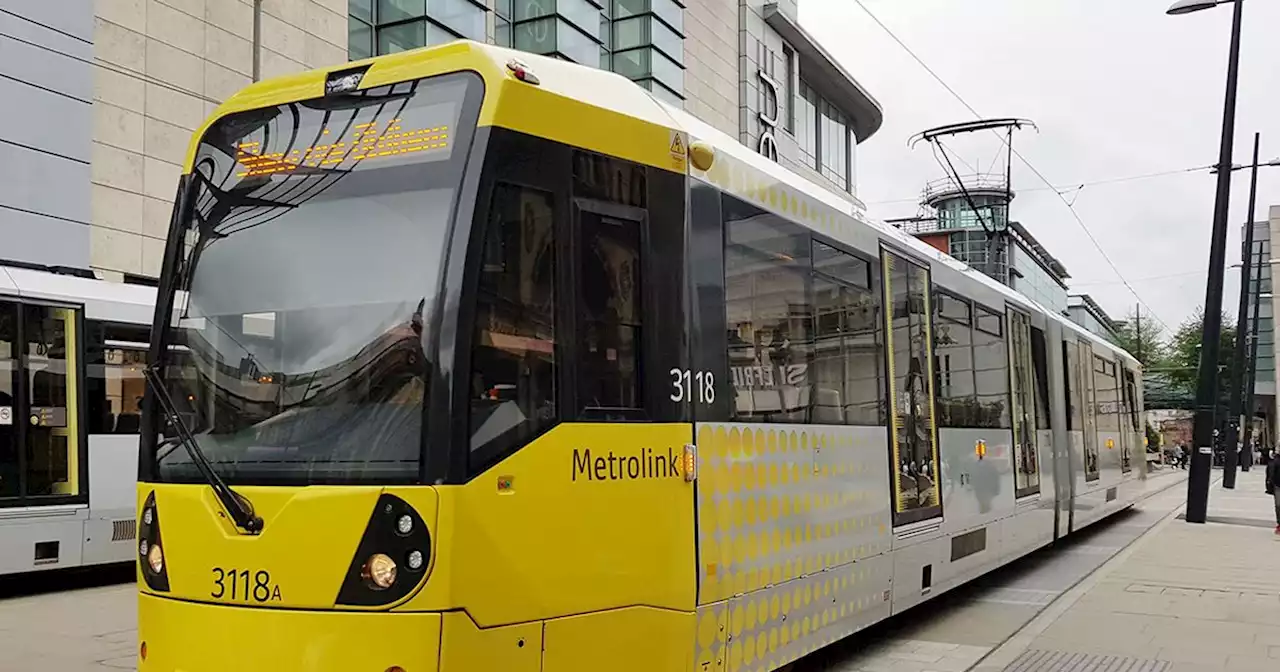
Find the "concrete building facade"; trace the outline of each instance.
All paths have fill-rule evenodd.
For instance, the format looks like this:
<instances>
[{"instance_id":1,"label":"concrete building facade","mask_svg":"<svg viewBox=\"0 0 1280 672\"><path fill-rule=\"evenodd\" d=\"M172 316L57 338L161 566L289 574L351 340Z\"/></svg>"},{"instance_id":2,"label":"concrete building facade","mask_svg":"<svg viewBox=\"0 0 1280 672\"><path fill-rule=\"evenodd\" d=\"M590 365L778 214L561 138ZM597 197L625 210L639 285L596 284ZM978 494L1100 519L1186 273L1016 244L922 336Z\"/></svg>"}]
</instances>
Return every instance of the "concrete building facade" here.
<instances>
[{"instance_id":1,"label":"concrete building facade","mask_svg":"<svg viewBox=\"0 0 1280 672\"><path fill-rule=\"evenodd\" d=\"M796 0L349 0L349 58L356 59L464 38L498 44L619 72L781 164L856 202L856 145L880 129L883 113L878 103L799 24Z\"/></svg>"},{"instance_id":2,"label":"concrete building facade","mask_svg":"<svg viewBox=\"0 0 1280 672\"><path fill-rule=\"evenodd\" d=\"M0 131L0 249L0 262L72 268L108 279L146 281L157 276L179 171L193 133L219 102L255 79L347 61L347 0L0 0Z\"/></svg>"},{"instance_id":3,"label":"concrete building facade","mask_svg":"<svg viewBox=\"0 0 1280 672\"><path fill-rule=\"evenodd\" d=\"M309 68L346 62L347 0L97 0L73 0L92 27L92 135L90 169L89 265L103 278L156 277L178 177L192 134L219 103L254 80ZM63 5L42 0L19 0L19 4L42 6Z\"/></svg>"},{"instance_id":4,"label":"concrete building facade","mask_svg":"<svg viewBox=\"0 0 1280 672\"><path fill-rule=\"evenodd\" d=\"M1280 308L1280 300L1275 296L1273 278L1276 261L1272 254L1272 242L1280 237L1280 205L1271 205L1266 220L1254 223L1254 243L1252 253L1253 275L1247 284L1250 310L1246 315L1246 327L1252 331L1256 319L1257 341L1257 358L1254 391L1255 399L1253 411L1256 417L1264 418L1269 431L1263 441L1271 441L1271 437L1280 437L1280 406L1277 395L1276 363L1278 354L1275 333L1275 316ZM1256 298L1258 306L1256 314L1251 310Z\"/></svg>"},{"instance_id":5,"label":"concrete building facade","mask_svg":"<svg viewBox=\"0 0 1280 672\"><path fill-rule=\"evenodd\" d=\"M1111 341L1115 340L1118 329L1116 321L1088 294L1073 294L1068 296L1067 315L1071 320L1095 335Z\"/></svg>"},{"instance_id":6,"label":"concrete building facade","mask_svg":"<svg viewBox=\"0 0 1280 672\"><path fill-rule=\"evenodd\" d=\"M158 272L178 175L192 134L223 99L257 79L465 37L556 56L619 72L775 160L856 202L856 145L879 129L883 116L879 104L798 25L795 0L291 0L0 0L0 134L0 235L6 241L0 259L9 263L70 267L112 280L151 282Z\"/></svg>"}]
</instances>

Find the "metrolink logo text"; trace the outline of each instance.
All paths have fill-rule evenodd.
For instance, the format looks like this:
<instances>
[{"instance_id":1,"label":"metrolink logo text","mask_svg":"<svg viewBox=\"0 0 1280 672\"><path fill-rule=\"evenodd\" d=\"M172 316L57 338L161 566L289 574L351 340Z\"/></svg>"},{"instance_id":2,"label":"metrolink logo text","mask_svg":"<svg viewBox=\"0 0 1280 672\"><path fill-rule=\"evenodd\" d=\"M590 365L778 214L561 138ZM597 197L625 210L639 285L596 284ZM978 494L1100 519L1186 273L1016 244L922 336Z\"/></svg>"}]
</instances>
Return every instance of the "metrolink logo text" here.
<instances>
[{"instance_id":1,"label":"metrolink logo text","mask_svg":"<svg viewBox=\"0 0 1280 672\"><path fill-rule=\"evenodd\" d=\"M633 480L681 477L680 464L681 454L668 448L664 456L650 448L643 448L630 455L620 455L610 451L606 454L598 453L593 457L591 448L580 450L575 448L572 457L572 480L605 481Z\"/></svg>"}]
</instances>

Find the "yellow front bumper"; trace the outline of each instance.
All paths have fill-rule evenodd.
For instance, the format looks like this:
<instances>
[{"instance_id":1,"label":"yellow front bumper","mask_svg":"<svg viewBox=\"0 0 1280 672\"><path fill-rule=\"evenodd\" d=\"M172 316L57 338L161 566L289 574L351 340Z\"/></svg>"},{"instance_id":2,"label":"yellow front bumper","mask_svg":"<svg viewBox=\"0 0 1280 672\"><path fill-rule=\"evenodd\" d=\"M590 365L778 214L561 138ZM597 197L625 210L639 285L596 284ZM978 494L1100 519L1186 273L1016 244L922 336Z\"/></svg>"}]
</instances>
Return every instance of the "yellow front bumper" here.
<instances>
[{"instance_id":1,"label":"yellow front bumper","mask_svg":"<svg viewBox=\"0 0 1280 672\"><path fill-rule=\"evenodd\" d=\"M139 672L287 672L382 672L397 666L407 672L434 672L439 665L442 615L438 613L376 613L308 611L237 607L194 603L139 594ZM147 648L145 661L141 656L142 643Z\"/></svg>"}]
</instances>

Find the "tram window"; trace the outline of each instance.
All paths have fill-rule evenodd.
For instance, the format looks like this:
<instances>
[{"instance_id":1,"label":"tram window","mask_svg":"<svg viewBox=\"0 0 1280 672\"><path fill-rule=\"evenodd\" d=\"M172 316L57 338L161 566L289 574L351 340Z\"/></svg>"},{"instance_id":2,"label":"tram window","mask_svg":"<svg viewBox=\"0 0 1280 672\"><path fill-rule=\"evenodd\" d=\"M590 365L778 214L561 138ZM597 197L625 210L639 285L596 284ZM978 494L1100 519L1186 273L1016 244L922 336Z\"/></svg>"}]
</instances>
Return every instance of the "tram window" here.
<instances>
[{"instance_id":1,"label":"tram window","mask_svg":"<svg viewBox=\"0 0 1280 672\"><path fill-rule=\"evenodd\" d=\"M471 452L500 454L528 442L557 422L556 387L555 280L555 210L551 193L500 183L495 190L483 241L483 258L478 286L472 366L472 389L470 415Z\"/></svg>"},{"instance_id":2,"label":"tram window","mask_svg":"<svg viewBox=\"0 0 1280 672\"><path fill-rule=\"evenodd\" d=\"M894 470L895 524L906 524L941 514L941 499L938 487L938 464L933 397L933 381L930 376L932 341L929 307L930 284L929 271L888 250L882 250L882 262L888 343L893 374L889 381L890 395L890 448Z\"/></svg>"},{"instance_id":3,"label":"tram window","mask_svg":"<svg viewBox=\"0 0 1280 672\"><path fill-rule=\"evenodd\" d=\"M741 422L813 423L812 337L814 312L810 292L810 236L803 228L725 195L723 205L726 232L725 279L728 358L735 395L734 420Z\"/></svg>"},{"instance_id":4,"label":"tram window","mask_svg":"<svg viewBox=\"0 0 1280 672\"><path fill-rule=\"evenodd\" d=\"M1083 407L1082 394L1083 390L1081 381L1078 374L1079 366L1079 349L1077 344L1066 340L1063 344L1064 358L1064 388L1067 414L1067 430L1072 431L1082 431L1084 427L1082 415Z\"/></svg>"},{"instance_id":5,"label":"tram window","mask_svg":"<svg viewBox=\"0 0 1280 672\"><path fill-rule=\"evenodd\" d=\"M1047 350L1045 333L1040 329L1032 326L1031 333L1031 344L1035 384L1036 426L1039 430L1052 429L1050 414Z\"/></svg>"},{"instance_id":6,"label":"tram window","mask_svg":"<svg viewBox=\"0 0 1280 672\"><path fill-rule=\"evenodd\" d=\"M1119 416L1120 412L1119 390L1115 373L1115 364L1095 355L1093 375L1096 405L1097 431L1104 432L1115 432L1120 430Z\"/></svg>"},{"instance_id":7,"label":"tram window","mask_svg":"<svg viewBox=\"0 0 1280 672\"><path fill-rule=\"evenodd\" d=\"M79 495L78 398L75 373L77 365L78 341L76 312L72 309L40 305L22 306L24 345L22 355L27 377L29 425L26 429L26 446L25 493L27 497Z\"/></svg>"},{"instance_id":8,"label":"tram window","mask_svg":"<svg viewBox=\"0 0 1280 672\"><path fill-rule=\"evenodd\" d=\"M144 327L93 322L86 322L86 374L87 427L89 434L137 434L140 430L140 406L145 388L145 379L142 372L145 368L149 330Z\"/></svg>"},{"instance_id":9,"label":"tram window","mask_svg":"<svg viewBox=\"0 0 1280 672\"><path fill-rule=\"evenodd\" d=\"M815 399L812 421L819 424L883 425L883 416L880 401L884 384L883 351L880 334L880 302L870 287L870 264L863 260L815 241L814 246L813 302L816 313L813 368Z\"/></svg>"},{"instance_id":10,"label":"tram window","mask_svg":"<svg viewBox=\"0 0 1280 672\"><path fill-rule=\"evenodd\" d=\"M626 412L644 410L642 358L641 243L640 222L612 218L581 210L579 225L580 237L575 315L579 321L576 394L584 414L594 416L604 413L617 419L635 419L638 414Z\"/></svg>"},{"instance_id":11,"label":"tram window","mask_svg":"<svg viewBox=\"0 0 1280 672\"><path fill-rule=\"evenodd\" d=\"M1003 319L1000 314L977 305L975 309L977 328L973 331L975 385L977 397L976 416L973 426L983 428L999 428L1008 429L1012 426L1009 405L1009 360L1002 327Z\"/></svg>"},{"instance_id":12,"label":"tram window","mask_svg":"<svg viewBox=\"0 0 1280 672\"><path fill-rule=\"evenodd\" d=\"M1036 405L1033 390L1030 321L1026 314L1016 311L1010 311L1009 342L1011 346L1011 366L1013 426L1015 467L1015 493L1019 497L1039 492L1039 469L1035 430Z\"/></svg>"},{"instance_id":13,"label":"tram window","mask_svg":"<svg viewBox=\"0 0 1280 672\"><path fill-rule=\"evenodd\" d=\"M17 358L18 352L18 313L16 305L0 301L0 499L20 497L20 446L18 440L17 410L16 406L19 375Z\"/></svg>"},{"instance_id":14,"label":"tram window","mask_svg":"<svg viewBox=\"0 0 1280 672\"><path fill-rule=\"evenodd\" d=\"M939 319L934 323L934 351L935 385L937 398L936 409L939 427L976 427L978 412L974 373L972 321L972 306L967 300L942 292L934 292L935 313Z\"/></svg>"}]
</instances>

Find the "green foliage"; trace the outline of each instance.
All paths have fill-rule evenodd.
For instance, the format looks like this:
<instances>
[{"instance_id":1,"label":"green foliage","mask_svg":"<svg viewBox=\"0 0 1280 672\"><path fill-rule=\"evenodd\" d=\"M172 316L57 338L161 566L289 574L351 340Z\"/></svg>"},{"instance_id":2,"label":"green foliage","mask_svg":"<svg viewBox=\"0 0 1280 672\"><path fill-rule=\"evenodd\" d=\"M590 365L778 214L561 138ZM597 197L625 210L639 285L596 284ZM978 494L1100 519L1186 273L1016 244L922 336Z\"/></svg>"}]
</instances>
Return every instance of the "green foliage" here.
<instances>
[{"instance_id":1,"label":"green foliage","mask_svg":"<svg viewBox=\"0 0 1280 672\"><path fill-rule=\"evenodd\" d=\"M1130 312L1124 325L1112 340L1140 361L1145 370L1165 365L1167 358L1167 348L1162 339L1162 330L1157 321L1149 316L1142 318L1135 312Z\"/></svg>"},{"instance_id":2,"label":"green foliage","mask_svg":"<svg viewBox=\"0 0 1280 672\"><path fill-rule=\"evenodd\" d=\"M1167 374L1170 383L1181 387L1189 394L1194 395L1197 384L1203 325L1203 309L1199 311L1180 326L1168 345L1168 356L1165 366L1160 368ZM1218 346L1218 379L1219 397L1225 405L1228 394L1232 362L1234 355L1235 330L1233 321L1224 313L1222 317L1222 328Z\"/></svg>"}]
</instances>

